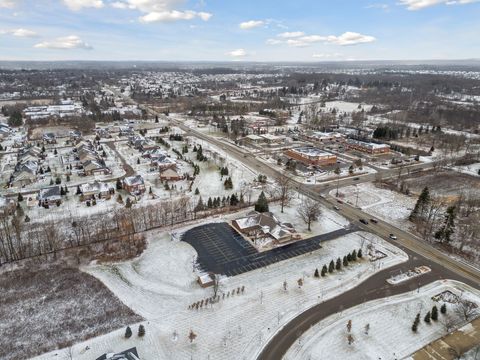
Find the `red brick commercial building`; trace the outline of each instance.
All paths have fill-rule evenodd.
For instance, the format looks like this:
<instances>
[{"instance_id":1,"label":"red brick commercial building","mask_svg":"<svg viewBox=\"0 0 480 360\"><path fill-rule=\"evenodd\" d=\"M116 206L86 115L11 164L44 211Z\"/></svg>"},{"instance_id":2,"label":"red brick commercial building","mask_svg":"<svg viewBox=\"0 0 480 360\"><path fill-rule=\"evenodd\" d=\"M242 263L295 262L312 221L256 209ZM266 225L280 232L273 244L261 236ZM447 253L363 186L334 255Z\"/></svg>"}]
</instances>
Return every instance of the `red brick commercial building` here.
<instances>
[{"instance_id":1,"label":"red brick commercial building","mask_svg":"<svg viewBox=\"0 0 480 360\"><path fill-rule=\"evenodd\" d=\"M337 160L337 156L328 152L319 149L314 147L301 147L299 148L289 149L285 151L285 154L292 159L297 160L307 165L322 166L326 166L336 164Z\"/></svg>"}]
</instances>

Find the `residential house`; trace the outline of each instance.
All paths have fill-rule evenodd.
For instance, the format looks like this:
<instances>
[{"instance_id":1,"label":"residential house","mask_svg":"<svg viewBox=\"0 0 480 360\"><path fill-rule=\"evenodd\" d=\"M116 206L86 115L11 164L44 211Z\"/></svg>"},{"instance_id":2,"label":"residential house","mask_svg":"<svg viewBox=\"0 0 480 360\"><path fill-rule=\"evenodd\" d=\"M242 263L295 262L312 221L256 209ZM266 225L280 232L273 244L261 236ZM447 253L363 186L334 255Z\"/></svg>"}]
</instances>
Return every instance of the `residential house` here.
<instances>
[{"instance_id":1,"label":"residential house","mask_svg":"<svg viewBox=\"0 0 480 360\"><path fill-rule=\"evenodd\" d=\"M97 360L140 360L138 353L135 347L127 350L120 353L107 353L103 355L96 359Z\"/></svg>"},{"instance_id":2,"label":"residential house","mask_svg":"<svg viewBox=\"0 0 480 360\"><path fill-rule=\"evenodd\" d=\"M86 176L90 176L98 174L106 175L110 173L111 172L109 168L105 166L104 160L100 159L96 159L90 160L91 159L87 160L82 163L83 169L83 171Z\"/></svg>"},{"instance_id":3,"label":"residential house","mask_svg":"<svg viewBox=\"0 0 480 360\"><path fill-rule=\"evenodd\" d=\"M127 177L123 179L123 189L133 195L139 195L144 193L146 189L143 177L140 175L134 175L136 176Z\"/></svg>"},{"instance_id":4,"label":"residential house","mask_svg":"<svg viewBox=\"0 0 480 360\"><path fill-rule=\"evenodd\" d=\"M56 139L56 135L53 133L44 133L43 136L43 141L47 143L48 144L55 144L57 142Z\"/></svg>"},{"instance_id":5,"label":"residential house","mask_svg":"<svg viewBox=\"0 0 480 360\"><path fill-rule=\"evenodd\" d=\"M59 185L55 185L50 187L44 188L39 191L38 199L39 201L39 205L42 206L60 205L61 203L61 189Z\"/></svg>"},{"instance_id":6,"label":"residential house","mask_svg":"<svg viewBox=\"0 0 480 360\"><path fill-rule=\"evenodd\" d=\"M84 200L89 200L95 198L109 198L115 191L113 186L107 183L95 181L96 182L81 184L80 189Z\"/></svg>"},{"instance_id":7,"label":"residential house","mask_svg":"<svg viewBox=\"0 0 480 360\"><path fill-rule=\"evenodd\" d=\"M81 131L77 130L71 130L69 133L69 137L72 142L76 142L81 140L82 136L82 135Z\"/></svg>"},{"instance_id":8,"label":"residential house","mask_svg":"<svg viewBox=\"0 0 480 360\"><path fill-rule=\"evenodd\" d=\"M167 168L167 169L160 172L160 179L163 181L178 181L183 179L183 176L179 175L176 170L175 170L171 168Z\"/></svg>"},{"instance_id":9,"label":"residential house","mask_svg":"<svg viewBox=\"0 0 480 360\"><path fill-rule=\"evenodd\" d=\"M14 173L12 175L12 179L11 183L16 186L22 186L29 185L33 183L37 180L37 171L39 167L37 161L29 160L23 163L19 163L16 165Z\"/></svg>"}]
</instances>

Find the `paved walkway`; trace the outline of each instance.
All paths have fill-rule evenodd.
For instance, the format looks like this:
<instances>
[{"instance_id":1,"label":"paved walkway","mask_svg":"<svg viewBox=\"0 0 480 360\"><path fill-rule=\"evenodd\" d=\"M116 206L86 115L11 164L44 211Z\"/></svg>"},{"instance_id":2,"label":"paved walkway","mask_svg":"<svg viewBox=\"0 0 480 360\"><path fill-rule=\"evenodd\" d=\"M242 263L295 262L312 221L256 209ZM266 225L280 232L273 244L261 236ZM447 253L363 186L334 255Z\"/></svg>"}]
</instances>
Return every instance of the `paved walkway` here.
<instances>
[{"instance_id":1,"label":"paved walkway","mask_svg":"<svg viewBox=\"0 0 480 360\"><path fill-rule=\"evenodd\" d=\"M429 344L412 355L413 360L449 360L458 359L459 357L475 347L480 345L480 317L465 326L454 332L449 334L444 337Z\"/></svg>"}]
</instances>

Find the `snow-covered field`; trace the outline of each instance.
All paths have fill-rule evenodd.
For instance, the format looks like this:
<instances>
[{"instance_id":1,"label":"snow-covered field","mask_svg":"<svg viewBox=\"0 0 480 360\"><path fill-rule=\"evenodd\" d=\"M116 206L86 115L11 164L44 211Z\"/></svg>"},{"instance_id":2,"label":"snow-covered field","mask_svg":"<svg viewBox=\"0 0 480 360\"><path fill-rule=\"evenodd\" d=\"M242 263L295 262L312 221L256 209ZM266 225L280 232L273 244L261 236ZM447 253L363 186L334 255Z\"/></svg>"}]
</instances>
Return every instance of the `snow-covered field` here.
<instances>
[{"instance_id":1,"label":"snow-covered field","mask_svg":"<svg viewBox=\"0 0 480 360\"><path fill-rule=\"evenodd\" d=\"M453 170L466 174L474 176L479 176L480 167L480 163L474 163L474 164L462 166L456 166L452 167Z\"/></svg>"},{"instance_id":2,"label":"snow-covered field","mask_svg":"<svg viewBox=\"0 0 480 360\"><path fill-rule=\"evenodd\" d=\"M403 229L408 230L409 226L408 218L412 210L415 205L416 199L387 189L378 188L372 183L362 183L357 185L344 187L339 189L339 197L349 204L356 205L370 215L375 216L383 220L388 221ZM337 190L331 190L330 195L335 196Z\"/></svg>"},{"instance_id":3,"label":"snow-covered field","mask_svg":"<svg viewBox=\"0 0 480 360\"><path fill-rule=\"evenodd\" d=\"M444 336L447 332L444 324L448 320L459 326L463 325L464 319L455 311L456 305L447 302L447 315L439 314L439 320L430 324L425 323L423 319L425 315L435 304L439 309L443 302L435 302L432 297L445 291L448 291L480 305L480 292L464 284L448 280L434 282L416 291L384 299L369 302L347 310L342 313L334 315L322 321L303 334L299 341L292 346L285 357L286 360L310 359L315 360L324 359L327 350L329 359L399 359L408 356L433 341ZM417 333L412 332L411 327L417 313L421 314ZM350 319L352 323L351 333L347 329L347 324ZM353 336L353 343L348 345L348 334ZM368 335L365 327L369 323Z\"/></svg>"},{"instance_id":4,"label":"snow-covered field","mask_svg":"<svg viewBox=\"0 0 480 360\"><path fill-rule=\"evenodd\" d=\"M405 253L372 234L358 232L324 243L322 248L314 252L231 278L222 278L219 294L227 293L245 285L245 293L231 296L197 310L188 310L189 305L212 296L212 289L201 289L196 282L197 274L194 270L195 250L186 243L172 240L170 234L159 231L153 231L148 234L149 246L140 258L114 265L90 265L83 270L100 279L125 303L145 319L146 336L142 338L135 336L127 340L123 337L124 328L73 346L73 358L81 360L95 358L108 351L120 351L136 346L143 360L166 359L253 359L271 336L292 318L312 306L355 286L376 272L407 260ZM346 269L319 279L313 277L314 270L335 259L363 246L365 255L369 243L386 254L385 258L372 262L365 257ZM38 357L38 359L69 359L67 350L60 350ZM192 344L187 338L191 329L198 335ZM300 289L296 281L301 278L305 281ZM286 292L282 287L285 280L288 284ZM137 327L133 328L135 335Z\"/></svg>"}]
</instances>

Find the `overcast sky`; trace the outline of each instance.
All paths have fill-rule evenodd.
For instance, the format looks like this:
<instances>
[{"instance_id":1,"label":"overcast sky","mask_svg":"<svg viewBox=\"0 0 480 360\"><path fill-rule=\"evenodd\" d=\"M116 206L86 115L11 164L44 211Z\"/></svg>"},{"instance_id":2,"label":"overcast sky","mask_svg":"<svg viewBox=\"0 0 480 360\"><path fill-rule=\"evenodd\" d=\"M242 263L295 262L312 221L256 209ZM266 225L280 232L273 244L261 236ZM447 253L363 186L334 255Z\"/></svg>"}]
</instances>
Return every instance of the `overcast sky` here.
<instances>
[{"instance_id":1,"label":"overcast sky","mask_svg":"<svg viewBox=\"0 0 480 360\"><path fill-rule=\"evenodd\" d=\"M233 60L258 61L394 60L463 59L480 58L480 0L387 0L378 2L363 0L156 0L0 0L0 60L199 60L214 61Z\"/></svg>"}]
</instances>

